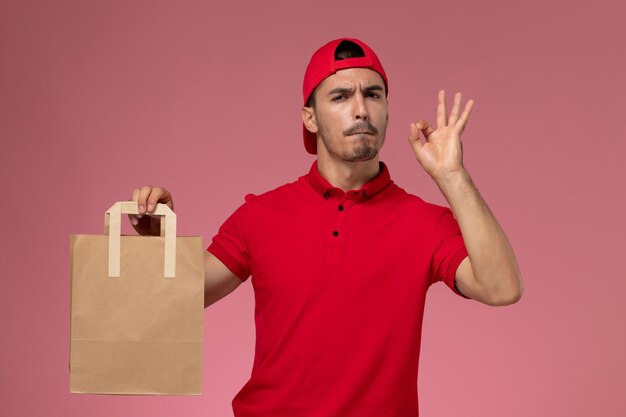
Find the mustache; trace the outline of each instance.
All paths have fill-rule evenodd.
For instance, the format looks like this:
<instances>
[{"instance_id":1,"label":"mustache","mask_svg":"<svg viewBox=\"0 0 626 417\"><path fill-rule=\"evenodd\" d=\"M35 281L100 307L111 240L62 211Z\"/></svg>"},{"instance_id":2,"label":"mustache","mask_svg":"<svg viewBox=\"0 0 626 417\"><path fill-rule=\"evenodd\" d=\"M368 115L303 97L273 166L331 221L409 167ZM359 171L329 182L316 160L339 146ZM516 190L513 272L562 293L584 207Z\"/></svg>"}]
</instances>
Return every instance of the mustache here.
<instances>
[{"instance_id":1,"label":"mustache","mask_svg":"<svg viewBox=\"0 0 626 417\"><path fill-rule=\"evenodd\" d=\"M343 132L344 136L352 135L358 133L368 133L374 135L379 134L378 129L374 126L368 121L362 121L364 122L359 122Z\"/></svg>"}]
</instances>

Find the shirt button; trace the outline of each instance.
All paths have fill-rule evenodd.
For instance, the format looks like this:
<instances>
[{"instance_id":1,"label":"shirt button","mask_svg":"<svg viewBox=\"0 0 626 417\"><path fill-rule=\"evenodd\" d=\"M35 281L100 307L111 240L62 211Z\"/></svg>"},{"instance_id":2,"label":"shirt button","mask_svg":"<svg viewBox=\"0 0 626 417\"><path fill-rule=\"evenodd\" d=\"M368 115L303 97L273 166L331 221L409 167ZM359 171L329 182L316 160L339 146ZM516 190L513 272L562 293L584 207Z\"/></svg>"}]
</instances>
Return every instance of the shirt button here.
<instances>
[{"instance_id":1,"label":"shirt button","mask_svg":"<svg viewBox=\"0 0 626 417\"><path fill-rule=\"evenodd\" d=\"M333 231L333 236L337 237L339 234L339 232L337 231Z\"/></svg>"},{"instance_id":2,"label":"shirt button","mask_svg":"<svg viewBox=\"0 0 626 417\"><path fill-rule=\"evenodd\" d=\"M344 209L343 205L339 205L338 208L339 211L343 211Z\"/></svg>"}]
</instances>

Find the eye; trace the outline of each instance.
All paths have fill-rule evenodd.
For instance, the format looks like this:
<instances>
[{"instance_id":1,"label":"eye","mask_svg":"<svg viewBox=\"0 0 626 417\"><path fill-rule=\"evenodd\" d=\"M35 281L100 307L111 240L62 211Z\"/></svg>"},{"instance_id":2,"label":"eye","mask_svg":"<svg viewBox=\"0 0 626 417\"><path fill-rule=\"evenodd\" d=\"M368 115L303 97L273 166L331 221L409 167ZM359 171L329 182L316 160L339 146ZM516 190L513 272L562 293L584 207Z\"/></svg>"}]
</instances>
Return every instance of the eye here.
<instances>
[{"instance_id":1,"label":"eye","mask_svg":"<svg viewBox=\"0 0 626 417\"><path fill-rule=\"evenodd\" d=\"M365 95L369 98L377 99L381 98L381 95L379 93L373 92L369 92Z\"/></svg>"},{"instance_id":2,"label":"eye","mask_svg":"<svg viewBox=\"0 0 626 417\"><path fill-rule=\"evenodd\" d=\"M343 95L338 95L331 98L332 101L342 101L346 99L347 97L348 96L341 94Z\"/></svg>"}]
</instances>

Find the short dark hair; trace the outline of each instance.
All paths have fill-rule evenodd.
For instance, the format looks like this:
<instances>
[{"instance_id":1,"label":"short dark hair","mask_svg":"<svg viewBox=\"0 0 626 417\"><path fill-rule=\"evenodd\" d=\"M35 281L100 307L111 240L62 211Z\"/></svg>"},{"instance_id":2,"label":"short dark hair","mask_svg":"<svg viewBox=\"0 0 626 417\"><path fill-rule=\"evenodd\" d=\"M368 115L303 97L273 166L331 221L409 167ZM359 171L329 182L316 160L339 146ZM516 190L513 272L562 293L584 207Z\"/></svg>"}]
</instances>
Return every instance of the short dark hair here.
<instances>
[{"instance_id":1,"label":"short dark hair","mask_svg":"<svg viewBox=\"0 0 626 417\"><path fill-rule=\"evenodd\" d=\"M362 48L357 44L351 41L343 40L337 47L334 54L335 60L341 60L350 58L365 57L365 54Z\"/></svg>"},{"instance_id":2,"label":"short dark hair","mask_svg":"<svg viewBox=\"0 0 626 417\"><path fill-rule=\"evenodd\" d=\"M334 57L336 61L345 59L361 57L365 57L365 54L362 48L357 44L351 41L344 40L340 42L335 51ZM311 94L306 103L306 107L315 107L315 95L317 87Z\"/></svg>"}]
</instances>

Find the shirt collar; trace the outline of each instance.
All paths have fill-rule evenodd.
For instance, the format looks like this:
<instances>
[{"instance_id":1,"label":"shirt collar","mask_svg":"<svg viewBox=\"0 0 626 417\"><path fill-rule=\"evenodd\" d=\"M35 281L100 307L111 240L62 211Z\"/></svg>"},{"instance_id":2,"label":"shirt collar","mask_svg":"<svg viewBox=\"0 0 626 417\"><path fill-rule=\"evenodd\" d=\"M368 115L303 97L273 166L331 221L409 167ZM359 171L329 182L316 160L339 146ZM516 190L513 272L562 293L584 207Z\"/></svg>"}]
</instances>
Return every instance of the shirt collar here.
<instances>
[{"instance_id":1,"label":"shirt collar","mask_svg":"<svg viewBox=\"0 0 626 417\"><path fill-rule=\"evenodd\" d=\"M359 199L369 199L387 187L391 182L389 171L385 164L379 160L379 173L373 178L366 183L358 190L352 190L345 192L339 188L333 186L319 173L316 159L313 163L308 174L305 176L308 181L315 191L327 199L333 196L341 196L345 194L350 198Z\"/></svg>"}]
</instances>

